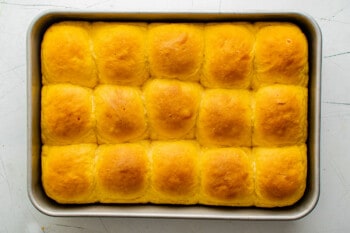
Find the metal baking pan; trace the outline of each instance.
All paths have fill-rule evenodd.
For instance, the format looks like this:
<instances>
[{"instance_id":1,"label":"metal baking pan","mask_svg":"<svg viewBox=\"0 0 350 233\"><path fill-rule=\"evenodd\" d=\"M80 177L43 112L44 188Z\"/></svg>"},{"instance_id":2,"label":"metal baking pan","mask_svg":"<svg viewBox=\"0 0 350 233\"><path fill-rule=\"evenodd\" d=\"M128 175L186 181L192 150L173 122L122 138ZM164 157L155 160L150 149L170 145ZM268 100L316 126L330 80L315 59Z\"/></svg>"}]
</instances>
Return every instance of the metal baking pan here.
<instances>
[{"instance_id":1,"label":"metal baking pan","mask_svg":"<svg viewBox=\"0 0 350 233\"><path fill-rule=\"evenodd\" d=\"M29 28L27 36L27 92L28 98L27 127L28 131L27 140L28 145L27 164L27 186L29 198L34 206L43 213L52 216L94 216L127 217L172 218L213 219L260 220L292 220L302 218L311 212L316 205L319 197L320 187L320 123L321 47L322 40L320 30L316 22L308 15L297 12L262 12L218 13L150 13L93 12L49 11L36 17ZM41 40L46 29L55 22L65 20L112 21L175 22L185 21L190 22L250 21L286 21L296 23L307 36L309 47L309 100L308 153L308 168L307 185L305 193L301 200L292 206L283 208L274 208L270 209L250 207L214 207L197 205L191 206L147 205L108 205L102 204L80 205L59 205L47 197L41 185L40 156L41 147L40 126L40 98L41 82L40 49Z\"/></svg>"}]
</instances>

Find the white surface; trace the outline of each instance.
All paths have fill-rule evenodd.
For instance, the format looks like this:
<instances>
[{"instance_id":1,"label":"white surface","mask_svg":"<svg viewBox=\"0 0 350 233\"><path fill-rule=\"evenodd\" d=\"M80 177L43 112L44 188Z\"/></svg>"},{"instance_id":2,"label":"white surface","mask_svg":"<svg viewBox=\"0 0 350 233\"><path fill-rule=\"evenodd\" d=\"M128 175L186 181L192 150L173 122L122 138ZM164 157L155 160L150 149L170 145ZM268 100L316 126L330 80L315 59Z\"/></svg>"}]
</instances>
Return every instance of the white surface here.
<instances>
[{"instance_id":1,"label":"white surface","mask_svg":"<svg viewBox=\"0 0 350 233\"><path fill-rule=\"evenodd\" d=\"M22 0L8 1L0 0L0 142L0 232L26 232L30 233L43 232L92 232L96 233L115 232L233 232L324 232L341 233L350 231L350 142L350 17L350 0L298 0L290 1L284 0L244 1L222 0L173 0L135 1L131 0L105 1L92 0L82 1L67 0L47 1L28 1ZM305 12L314 17L320 26L323 34L323 72L322 95L321 174L321 194L319 202L313 212L303 219L289 222L193 220L105 218L55 218L42 215L31 204L27 196L26 181L26 32L30 22L39 14L46 9L129 11L175 11L186 12L191 11L238 12L248 10L297 10Z\"/></svg>"}]
</instances>

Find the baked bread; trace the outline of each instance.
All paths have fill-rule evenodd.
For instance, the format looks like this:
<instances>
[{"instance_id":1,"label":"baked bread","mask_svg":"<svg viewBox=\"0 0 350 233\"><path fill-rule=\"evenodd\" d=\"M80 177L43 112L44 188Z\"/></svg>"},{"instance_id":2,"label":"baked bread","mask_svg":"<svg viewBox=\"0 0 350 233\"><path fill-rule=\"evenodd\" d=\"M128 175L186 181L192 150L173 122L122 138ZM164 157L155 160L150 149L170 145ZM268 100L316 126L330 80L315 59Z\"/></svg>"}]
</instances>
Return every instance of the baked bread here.
<instances>
[{"instance_id":1,"label":"baked bread","mask_svg":"<svg viewBox=\"0 0 350 233\"><path fill-rule=\"evenodd\" d=\"M204 45L203 32L203 25L199 24L173 23L151 23L149 26L149 35L148 39L149 43L149 61L151 76L155 78L174 78L189 81L195 81L199 80L201 67L203 58L203 49Z\"/></svg>"},{"instance_id":2,"label":"baked bread","mask_svg":"<svg viewBox=\"0 0 350 233\"><path fill-rule=\"evenodd\" d=\"M147 131L146 114L142 99L141 92L139 89L132 87L124 86L100 85L94 90L94 99L96 115L96 128L98 141L100 144L109 143L118 143L138 140L147 136Z\"/></svg>"},{"instance_id":3,"label":"baked bread","mask_svg":"<svg viewBox=\"0 0 350 233\"><path fill-rule=\"evenodd\" d=\"M150 202L154 203L179 204L194 204L198 202L199 178L198 160L199 156L199 147L197 143L192 141L183 141L179 140L177 141L157 141L152 143L150 154L152 163L151 166L152 173L151 177L150 196Z\"/></svg>"},{"instance_id":4,"label":"baked bread","mask_svg":"<svg viewBox=\"0 0 350 233\"><path fill-rule=\"evenodd\" d=\"M149 75L146 60L146 40L147 24L143 23L133 24L129 23L97 22L92 24L92 36L100 84L112 84L137 86L142 85Z\"/></svg>"},{"instance_id":5,"label":"baked bread","mask_svg":"<svg viewBox=\"0 0 350 233\"><path fill-rule=\"evenodd\" d=\"M142 203L147 202L146 192L148 188L150 171L149 166L149 161L147 153L147 143L124 143L126 144L103 145L99 146L96 155L96 191L99 201L103 203Z\"/></svg>"},{"instance_id":6,"label":"baked bread","mask_svg":"<svg viewBox=\"0 0 350 233\"><path fill-rule=\"evenodd\" d=\"M90 36L90 24L86 22L76 22L71 21L67 22L62 22L54 24L48 28L44 35L41 47L41 56L42 78L43 85L62 83L69 83L87 87L94 87L97 83L97 74L93 55L92 44Z\"/></svg>"},{"instance_id":7,"label":"baked bread","mask_svg":"<svg viewBox=\"0 0 350 233\"><path fill-rule=\"evenodd\" d=\"M253 142L254 146L281 146L294 145L306 142L307 134L307 89L303 87L288 85L272 85L259 89L255 94L254 119Z\"/></svg>"},{"instance_id":8,"label":"baked bread","mask_svg":"<svg viewBox=\"0 0 350 233\"><path fill-rule=\"evenodd\" d=\"M95 127L95 118L93 110L92 97L92 90L88 88L67 84L58 84L54 85L47 85L42 88L41 105L41 131L43 143L47 145L62 145L86 143L96 143L96 137L94 129Z\"/></svg>"},{"instance_id":9,"label":"baked bread","mask_svg":"<svg viewBox=\"0 0 350 233\"><path fill-rule=\"evenodd\" d=\"M47 195L58 203L67 204L72 204L93 203L97 201L94 191L95 189L95 173L94 169L96 145L92 144L76 144L78 145L60 146L43 146L41 159L42 163L42 181L43 187Z\"/></svg>"},{"instance_id":10,"label":"baked bread","mask_svg":"<svg viewBox=\"0 0 350 233\"><path fill-rule=\"evenodd\" d=\"M281 84L298 85L306 87L308 83L308 50L307 39L299 27L290 23L257 23L256 26L258 31L256 35L255 52L255 58L256 78L254 81L254 86L256 87L274 84Z\"/></svg>"},{"instance_id":11,"label":"baked bread","mask_svg":"<svg viewBox=\"0 0 350 233\"><path fill-rule=\"evenodd\" d=\"M197 83L187 82L183 82L176 80L154 79L146 84L144 91L145 101L150 127L150 135L151 139L175 139L194 138L194 129L201 96L202 89Z\"/></svg>"},{"instance_id":12,"label":"baked bread","mask_svg":"<svg viewBox=\"0 0 350 233\"><path fill-rule=\"evenodd\" d=\"M253 166L250 149L246 148L236 148L233 147L229 148L217 148L204 150L201 155L200 169L201 171L201 185L199 202L203 204L214 205L237 206L251 206L254 202L254 179Z\"/></svg>"},{"instance_id":13,"label":"baked bread","mask_svg":"<svg viewBox=\"0 0 350 233\"><path fill-rule=\"evenodd\" d=\"M205 91L202 97L197 124L197 139L202 145L209 146L251 146L252 128L251 93L246 90L209 89Z\"/></svg>"},{"instance_id":14,"label":"baked bread","mask_svg":"<svg viewBox=\"0 0 350 233\"><path fill-rule=\"evenodd\" d=\"M201 80L202 85L211 88L249 88L252 78L253 73L254 41L255 43L253 25L246 23L216 23L214 24L207 24L205 27L205 57L203 69L203 73Z\"/></svg>"},{"instance_id":15,"label":"baked bread","mask_svg":"<svg viewBox=\"0 0 350 233\"><path fill-rule=\"evenodd\" d=\"M69 204L92 203L145 203L187 205L194 205L278 207L292 205L301 198L306 188L307 156L306 148L308 116L308 49L306 37L296 24L281 22L262 22L256 23L240 22L190 23L90 22L69 21L52 24L44 34L41 49L42 84L41 107L42 164L42 183L47 196L59 203Z\"/></svg>"},{"instance_id":16,"label":"baked bread","mask_svg":"<svg viewBox=\"0 0 350 233\"><path fill-rule=\"evenodd\" d=\"M307 168L306 145L304 144L299 146L267 148L259 147L253 149L253 154L255 161L256 170L255 181L255 190L256 194L255 205L259 207L275 207L288 206L293 204L301 198L304 192L306 185Z\"/></svg>"}]
</instances>

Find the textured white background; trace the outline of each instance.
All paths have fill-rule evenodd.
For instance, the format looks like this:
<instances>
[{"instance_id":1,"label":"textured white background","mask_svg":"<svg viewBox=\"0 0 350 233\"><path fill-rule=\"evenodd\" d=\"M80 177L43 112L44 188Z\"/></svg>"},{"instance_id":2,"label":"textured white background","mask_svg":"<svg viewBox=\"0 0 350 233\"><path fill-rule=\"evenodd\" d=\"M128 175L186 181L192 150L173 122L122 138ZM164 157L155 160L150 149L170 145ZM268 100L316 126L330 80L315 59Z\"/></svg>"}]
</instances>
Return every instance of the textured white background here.
<instances>
[{"instance_id":1,"label":"textured white background","mask_svg":"<svg viewBox=\"0 0 350 233\"><path fill-rule=\"evenodd\" d=\"M11 1L0 0L0 232L24 232L28 233L45 232L91 232L95 233L118 232L219 232L294 232L328 232L337 233L350 232L350 142L350 0L282 0L246 1L222 0L130 0L102 1L94 0L80 1L76 0L36 1L15 0ZM30 23L38 14L47 9L128 11L195 12L201 11L220 12L241 12L255 10L294 10L306 12L315 18L321 28L323 35L323 63L322 102L321 171L321 194L319 202L313 212L301 220L286 222L253 221L185 220L162 219L90 218L56 218L43 215L32 206L27 196L26 183L26 97L26 32Z\"/></svg>"}]
</instances>

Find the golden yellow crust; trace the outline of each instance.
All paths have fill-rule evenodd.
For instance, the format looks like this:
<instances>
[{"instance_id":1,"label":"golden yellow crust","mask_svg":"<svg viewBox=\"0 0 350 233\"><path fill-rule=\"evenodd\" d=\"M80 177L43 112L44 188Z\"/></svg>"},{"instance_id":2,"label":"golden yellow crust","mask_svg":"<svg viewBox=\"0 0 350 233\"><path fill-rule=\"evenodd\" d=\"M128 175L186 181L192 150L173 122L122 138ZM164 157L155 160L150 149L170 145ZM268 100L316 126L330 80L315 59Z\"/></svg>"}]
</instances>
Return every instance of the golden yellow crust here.
<instances>
[{"instance_id":1,"label":"golden yellow crust","mask_svg":"<svg viewBox=\"0 0 350 233\"><path fill-rule=\"evenodd\" d=\"M256 196L255 205L259 207L271 207L288 206L293 204L299 200L303 195L306 185L307 168L306 145L300 146L273 148L253 148L253 155L255 159L256 167Z\"/></svg>"},{"instance_id":2,"label":"golden yellow crust","mask_svg":"<svg viewBox=\"0 0 350 233\"><path fill-rule=\"evenodd\" d=\"M254 53L253 55L254 41L253 26L249 24L235 23L220 23L216 24L207 24L205 27L205 59L203 69L203 74L201 78L201 82L204 86L212 88L249 88L251 82L253 70L253 61Z\"/></svg>"},{"instance_id":3,"label":"golden yellow crust","mask_svg":"<svg viewBox=\"0 0 350 233\"><path fill-rule=\"evenodd\" d=\"M303 143L305 143L307 136L307 89L303 87L283 85L274 85L270 86L267 86L258 90L255 95L254 120L253 141L253 145L258 146L276 146L293 145Z\"/></svg>"},{"instance_id":4,"label":"golden yellow crust","mask_svg":"<svg viewBox=\"0 0 350 233\"><path fill-rule=\"evenodd\" d=\"M204 45L203 34L203 26L200 24L171 23L167 24L157 23L149 25L149 59L151 75L155 78L174 78L182 80L199 80L200 73L203 57L203 49Z\"/></svg>"},{"instance_id":5,"label":"golden yellow crust","mask_svg":"<svg viewBox=\"0 0 350 233\"><path fill-rule=\"evenodd\" d=\"M197 124L197 139L202 145L209 146L217 145L228 146L251 146L252 127L251 94L249 91L241 90L211 89L205 91L202 97Z\"/></svg>"},{"instance_id":6,"label":"golden yellow crust","mask_svg":"<svg viewBox=\"0 0 350 233\"><path fill-rule=\"evenodd\" d=\"M96 145L92 144L77 144L79 145L61 146L42 146L42 184L47 195L54 200L59 203L77 204L80 203L92 203L97 201L94 191L95 186L94 171L94 166Z\"/></svg>"},{"instance_id":7,"label":"golden yellow crust","mask_svg":"<svg viewBox=\"0 0 350 233\"><path fill-rule=\"evenodd\" d=\"M100 146L97 151L96 174L97 190L97 194L100 202L105 203L142 203L147 202L146 193L149 181L149 162L147 152L147 144L137 143L132 144L126 144L104 145Z\"/></svg>"},{"instance_id":8,"label":"golden yellow crust","mask_svg":"<svg viewBox=\"0 0 350 233\"><path fill-rule=\"evenodd\" d=\"M100 85L94 91L96 115L96 125L98 141L100 144L109 143L118 143L138 140L146 137L147 124L146 121L145 111L140 90L136 88L124 86Z\"/></svg>"},{"instance_id":9,"label":"golden yellow crust","mask_svg":"<svg viewBox=\"0 0 350 233\"><path fill-rule=\"evenodd\" d=\"M201 87L196 83L187 83L176 80L156 79L147 83L144 91L146 107L149 119L151 139L173 139L194 138L194 129L201 96Z\"/></svg>"},{"instance_id":10,"label":"golden yellow crust","mask_svg":"<svg viewBox=\"0 0 350 233\"><path fill-rule=\"evenodd\" d=\"M97 74L92 52L92 43L89 35L90 29L90 24L86 22L62 22L54 24L45 32L42 43L41 48L42 81L44 85L48 84L67 83L75 84L88 87L94 87L97 83Z\"/></svg>"},{"instance_id":11,"label":"golden yellow crust","mask_svg":"<svg viewBox=\"0 0 350 233\"><path fill-rule=\"evenodd\" d=\"M273 84L289 84L298 85L306 87L308 83L308 48L306 36L303 33L298 26L290 23L258 23L256 26L258 30L256 37L255 52L255 57L256 79L253 83L256 87Z\"/></svg>"},{"instance_id":12,"label":"golden yellow crust","mask_svg":"<svg viewBox=\"0 0 350 233\"><path fill-rule=\"evenodd\" d=\"M44 144L51 145L63 145L85 143L96 143L96 136L94 131L95 123L95 118L93 113L92 94L92 90L87 88L77 86L69 84L59 84L55 85L50 85L42 87L41 108L41 124L42 140Z\"/></svg>"},{"instance_id":13,"label":"golden yellow crust","mask_svg":"<svg viewBox=\"0 0 350 233\"><path fill-rule=\"evenodd\" d=\"M244 148L232 148L222 148L208 149L203 151L201 157L200 169L201 171L201 185L199 202L203 204L216 205L239 206L249 206L253 205L254 199L254 187L253 166L250 153L250 149Z\"/></svg>"},{"instance_id":14,"label":"golden yellow crust","mask_svg":"<svg viewBox=\"0 0 350 233\"><path fill-rule=\"evenodd\" d=\"M146 65L146 40L147 24L143 23L136 24L126 23L98 22L92 24L92 37L93 41L97 67L99 75L99 83L106 84L132 85L135 86L142 85L144 81L148 78L148 69Z\"/></svg>"},{"instance_id":15,"label":"golden yellow crust","mask_svg":"<svg viewBox=\"0 0 350 233\"><path fill-rule=\"evenodd\" d=\"M199 149L198 144L192 141L180 141L166 142L158 141L152 143L151 151L152 165L152 173L150 193L150 201L153 203L186 204L194 204L198 202L199 175L198 168Z\"/></svg>"},{"instance_id":16,"label":"golden yellow crust","mask_svg":"<svg viewBox=\"0 0 350 233\"><path fill-rule=\"evenodd\" d=\"M189 205L196 204L223 206L239 206L276 207L292 205L301 198L306 187L307 160L306 147L308 119L308 48L307 39L302 30L292 23L280 22L234 22L194 23L175 22L171 23L151 22L93 22L68 21L51 24L44 34L41 47L42 88L41 95L42 181L46 195L59 203L73 204L98 202L105 203L144 203Z\"/></svg>"}]
</instances>

